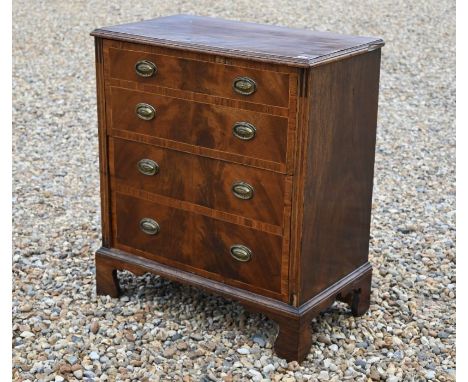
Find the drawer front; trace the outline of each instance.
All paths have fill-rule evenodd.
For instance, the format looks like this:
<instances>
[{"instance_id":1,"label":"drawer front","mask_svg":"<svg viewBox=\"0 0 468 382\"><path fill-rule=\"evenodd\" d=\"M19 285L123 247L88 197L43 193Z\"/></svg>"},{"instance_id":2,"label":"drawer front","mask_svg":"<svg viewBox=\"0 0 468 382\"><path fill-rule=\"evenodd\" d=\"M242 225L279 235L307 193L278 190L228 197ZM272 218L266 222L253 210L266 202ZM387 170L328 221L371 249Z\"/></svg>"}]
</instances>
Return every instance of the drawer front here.
<instances>
[{"instance_id":1,"label":"drawer front","mask_svg":"<svg viewBox=\"0 0 468 382\"><path fill-rule=\"evenodd\" d=\"M189 144L260 159L281 163L285 163L286 157L288 119L261 113L184 100L150 93L114 87L107 87L109 126L113 129L118 129ZM146 104L154 108L155 112L151 119L143 119L137 113L138 104Z\"/></svg>"},{"instance_id":2,"label":"drawer front","mask_svg":"<svg viewBox=\"0 0 468 382\"><path fill-rule=\"evenodd\" d=\"M252 219L275 225L282 226L284 203L285 176L274 172L259 169L235 164L144 144L110 137L111 149L111 179L122 182L131 187L153 193L189 202Z\"/></svg>"},{"instance_id":3,"label":"drawer front","mask_svg":"<svg viewBox=\"0 0 468 382\"><path fill-rule=\"evenodd\" d=\"M115 235L116 247L127 251L132 248L142 251L142 256L170 265L175 265L212 278L227 283L237 281L277 293L281 291L281 259L282 237L265 233L200 215L121 194L114 194L115 202Z\"/></svg>"},{"instance_id":4,"label":"drawer front","mask_svg":"<svg viewBox=\"0 0 468 382\"><path fill-rule=\"evenodd\" d=\"M119 49L110 47L108 53L109 77L129 81L136 81L140 83L200 93L232 99L287 108L289 101L289 74L285 73L247 68L181 58L167 55L159 55L143 51ZM137 73L136 65L144 61L148 65L154 65L153 75L148 76L142 76ZM241 94L238 92L249 93L254 89L252 94ZM144 70L141 64L140 74ZM151 71L142 74L148 75ZM234 81L240 78L245 80Z\"/></svg>"}]
</instances>

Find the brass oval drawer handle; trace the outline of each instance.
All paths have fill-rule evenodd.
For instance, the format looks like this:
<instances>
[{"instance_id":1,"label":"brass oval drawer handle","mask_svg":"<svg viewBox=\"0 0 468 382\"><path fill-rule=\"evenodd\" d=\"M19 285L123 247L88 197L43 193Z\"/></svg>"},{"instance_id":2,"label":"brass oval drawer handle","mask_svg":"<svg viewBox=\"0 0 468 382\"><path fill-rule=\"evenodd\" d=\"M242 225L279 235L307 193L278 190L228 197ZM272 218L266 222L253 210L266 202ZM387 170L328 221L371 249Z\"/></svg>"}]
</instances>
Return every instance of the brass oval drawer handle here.
<instances>
[{"instance_id":1,"label":"brass oval drawer handle","mask_svg":"<svg viewBox=\"0 0 468 382\"><path fill-rule=\"evenodd\" d=\"M137 167L140 173L144 174L142 175L152 176L159 173L159 165L154 161L150 159L142 159L137 163Z\"/></svg>"},{"instance_id":2,"label":"brass oval drawer handle","mask_svg":"<svg viewBox=\"0 0 468 382\"><path fill-rule=\"evenodd\" d=\"M256 129L255 126L247 122L236 122L233 127L233 135L238 138L246 141L251 140L255 137L256 133Z\"/></svg>"},{"instance_id":3,"label":"brass oval drawer handle","mask_svg":"<svg viewBox=\"0 0 468 382\"><path fill-rule=\"evenodd\" d=\"M254 195L254 189L250 184L243 182L238 182L234 183L231 189L233 193L236 197L240 199L247 200L252 199Z\"/></svg>"},{"instance_id":4,"label":"brass oval drawer handle","mask_svg":"<svg viewBox=\"0 0 468 382\"><path fill-rule=\"evenodd\" d=\"M136 62L135 67L135 71L138 76L145 77L150 77L154 75L157 71L157 69L156 65L152 62L148 60L141 60Z\"/></svg>"},{"instance_id":5,"label":"brass oval drawer handle","mask_svg":"<svg viewBox=\"0 0 468 382\"><path fill-rule=\"evenodd\" d=\"M158 223L154 220L150 218L143 218L140 222L139 224L140 228L145 234L150 235L155 235L159 233L160 229L160 227Z\"/></svg>"},{"instance_id":6,"label":"brass oval drawer handle","mask_svg":"<svg viewBox=\"0 0 468 382\"><path fill-rule=\"evenodd\" d=\"M138 103L136 106L135 110L137 115L140 119L148 121L153 119L155 116L156 111L154 107L146 103Z\"/></svg>"},{"instance_id":7,"label":"brass oval drawer handle","mask_svg":"<svg viewBox=\"0 0 468 382\"><path fill-rule=\"evenodd\" d=\"M253 94L256 90L256 84L254 80L248 77L238 77L233 80L233 89L238 93L244 95L249 95Z\"/></svg>"},{"instance_id":8,"label":"brass oval drawer handle","mask_svg":"<svg viewBox=\"0 0 468 382\"><path fill-rule=\"evenodd\" d=\"M230 247L230 252L232 257L238 261L243 262L247 262L251 259L252 255L252 251L247 247L243 245L239 244L237 244Z\"/></svg>"}]
</instances>

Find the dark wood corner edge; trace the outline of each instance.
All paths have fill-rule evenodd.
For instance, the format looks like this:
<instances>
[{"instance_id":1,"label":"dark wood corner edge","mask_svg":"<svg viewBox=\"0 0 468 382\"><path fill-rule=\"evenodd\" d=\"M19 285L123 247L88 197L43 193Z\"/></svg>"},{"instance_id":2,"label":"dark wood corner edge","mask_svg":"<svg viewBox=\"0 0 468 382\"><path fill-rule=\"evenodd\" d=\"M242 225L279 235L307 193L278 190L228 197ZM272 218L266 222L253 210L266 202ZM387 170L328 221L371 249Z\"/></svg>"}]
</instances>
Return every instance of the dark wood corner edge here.
<instances>
[{"instance_id":1,"label":"dark wood corner edge","mask_svg":"<svg viewBox=\"0 0 468 382\"><path fill-rule=\"evenodd\" d=\"M372 275L372 268L371 263L367 262L362 265L335 283L303 304L298 309L298 314L301 316L309 316L314 317L322 311L326 309L336 300L345 301L345 296L348 296L352 292L359 289L364 279L369 279Z\"/></svg>"},{"instance_id":2,"label":"dark wood corner edge","mask_svg":"<svg viewBox=\"0 0 468 382\"><path fill-rule=\"evenodd\" d=\"M380 49L386 44L382 39L378 39L368 43L351 48L344 50L338 51L332 54L319 57L308 61L308 65L304 65L311 68L338 61L346 59L355 56L371 52L375 50Z\"/></svg>"}]
</instances>

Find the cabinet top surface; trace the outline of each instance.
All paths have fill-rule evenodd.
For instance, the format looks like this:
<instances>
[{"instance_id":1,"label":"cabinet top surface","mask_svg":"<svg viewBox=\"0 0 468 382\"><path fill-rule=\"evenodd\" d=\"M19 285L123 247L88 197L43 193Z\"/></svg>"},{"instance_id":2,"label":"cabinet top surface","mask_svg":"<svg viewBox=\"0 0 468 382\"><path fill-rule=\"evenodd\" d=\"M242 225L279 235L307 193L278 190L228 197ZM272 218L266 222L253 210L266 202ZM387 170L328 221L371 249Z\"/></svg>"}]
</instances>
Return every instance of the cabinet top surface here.
<instances>
[{"instance_id":1,"label":"cabinet top surface","mask_svg":"<svg viewBox=\"0 0 468 382\"><path fill-rule=\"evenodd\" d=\"M324 61L349 55L354 52L374 49L384 45L383 39L371 37L344 35L328 32L319 32L302 29L293 29L284 27L227 20L216 18L188 15L175 15L155 19L120 25L105 27L94 30L91 35L98 37L183 49L194 50L202 52L284 64L303 67L314 66Z\"/></svg>"}]
</instances>

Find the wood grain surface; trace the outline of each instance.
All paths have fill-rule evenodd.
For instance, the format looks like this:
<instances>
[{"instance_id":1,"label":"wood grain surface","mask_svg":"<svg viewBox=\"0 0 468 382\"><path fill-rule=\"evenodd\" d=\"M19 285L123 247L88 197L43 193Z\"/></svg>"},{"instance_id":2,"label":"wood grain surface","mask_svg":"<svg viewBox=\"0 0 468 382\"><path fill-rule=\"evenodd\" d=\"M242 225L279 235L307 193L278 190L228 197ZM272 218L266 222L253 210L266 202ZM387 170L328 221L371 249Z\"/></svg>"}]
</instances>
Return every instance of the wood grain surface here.
<instances>
[{"instance_id":1,"label":"wood grain surface","mask_svg":"<svg viewBox=\"0 0 468 382\"><path fill-rule=\"evenodd\" d=\"M108 124L112 135L112 130L123 130L149 136L206 148L222 152L232 153L241 156L261 159L278 163L286 163L286 155L288 122L287 118L235 108L231 108L156 94L152 92L145 92L112 86L106 88ZM248 122L256 127L256 133L253 139L248 141L242 140L233 135L233 125L238 122ZM152 105L157 111L154 119L147 121L138 118L135 111L135 106L142 102Z\"/></svg>"},{"instance_id":2,"label":"wood grain surface","mask_svg":"<svg viewBox=\"0 0 468 382\"><path fill-rule=\"evenodd\" d=\"M112 240L110 199L109 161L106 116L105 78L104 71L105 62L104 64L103 40L99 38L95 38L95 56L96 78L97 108L98 132L99 154L100 191L101 203L101 219L102 241L102 246L110 247Z\"/></svg>"},{"instance_id":3,"label":"wood grain surface","mask_svg":"<svg viewBox=\"0 0 468 382\"><path fill-rule=\"evenodd\" d=\"M134 188L193 203L275 225L282 226L283 219L285 184L285 176L281 174L203 157L120 139L110 138L111 177ZM242 200L233 195L232 188L233 184L240 181L247 183L253 187L253 198L249 200ZM136 166L141 159L149 159L155 161L160 167L159 173L151 176L141 174Z\"/></svg>"},{"instance_id":4,"label":"wood grain surface","mask_svg":"<svg viewBox=\"0 0 468 382\"><path fill-rule=\"evenodd\" d=\"M366 262L368 257L377 117L380 59L380 49L369 53L312 69L309 76L310 108L308 126L308 141L304 158L306 170L304 189L302 232L300 259L300 293L299 303L304 303L325 288ZM301 201L296 201L296 208L301 208Z\"/></svg>"},{"instance_id":5,"label":"wood grain surface","mask_svg":"<svg viewBox=\"0 0 468 382\"><path fill-rule=\"evenodd\" d=\"M116 209L115 213L116 247L120 244L142 251L148 258L163 262L166 258L185 266L220 276L223 281L236 280L278 293L281 293L281 249L282 241L281 237L260 232L233 224L219 221L197 214L120 194L115 194ZM252 257L250 261L244 263L236 260L230 255L230 247L236 244L243 244L252 250ZM148 235L140 230L139 221L144 218L152 218L160 224L160 232L155 236Z\"/></svg>"},{"instance_id":6,"label":"wood grain surface","mask_svg":"<svg viewBox=\"0 0 468 382\"><path fill-rule=\"evenodd\" d=\"M353 36L327 32L316 32L304 29L294 29L277 26L243 22L207 17L188 15L174 15L161 18L120 25L99 28L92 32L93 36L125 41L141 42L150 45L168 46L175 48L236 57L246 57L257 60L306 67L322 63L331 58L339 58L357 51L366 51L371 47L381 47L384 43L382 39L374 37Z\"/></svg>"},{"instance_id":7,"label":"wood grain surface","mask_svg":"<svg viewBox=\"0 0 468 382\"><path fill-rule=\"evenodd\" d=\"M158 55L139 50L138 45L134 45L132 50L117 49L112 47L108 49L109 74L110 78L125 80L194 92L208 94L221 97L241 100L247 102L288 107L289 81L288 74L272 71L238 67L230 65L205 62L171 56ZM256 91L250 95L238 94L233 88L233 80L238 77L248 77L256 82ZM149 60L157 66L157 73L151 77L139 77L135 71L135 64L140 60Z\"/></svg>"}]
</instances>

